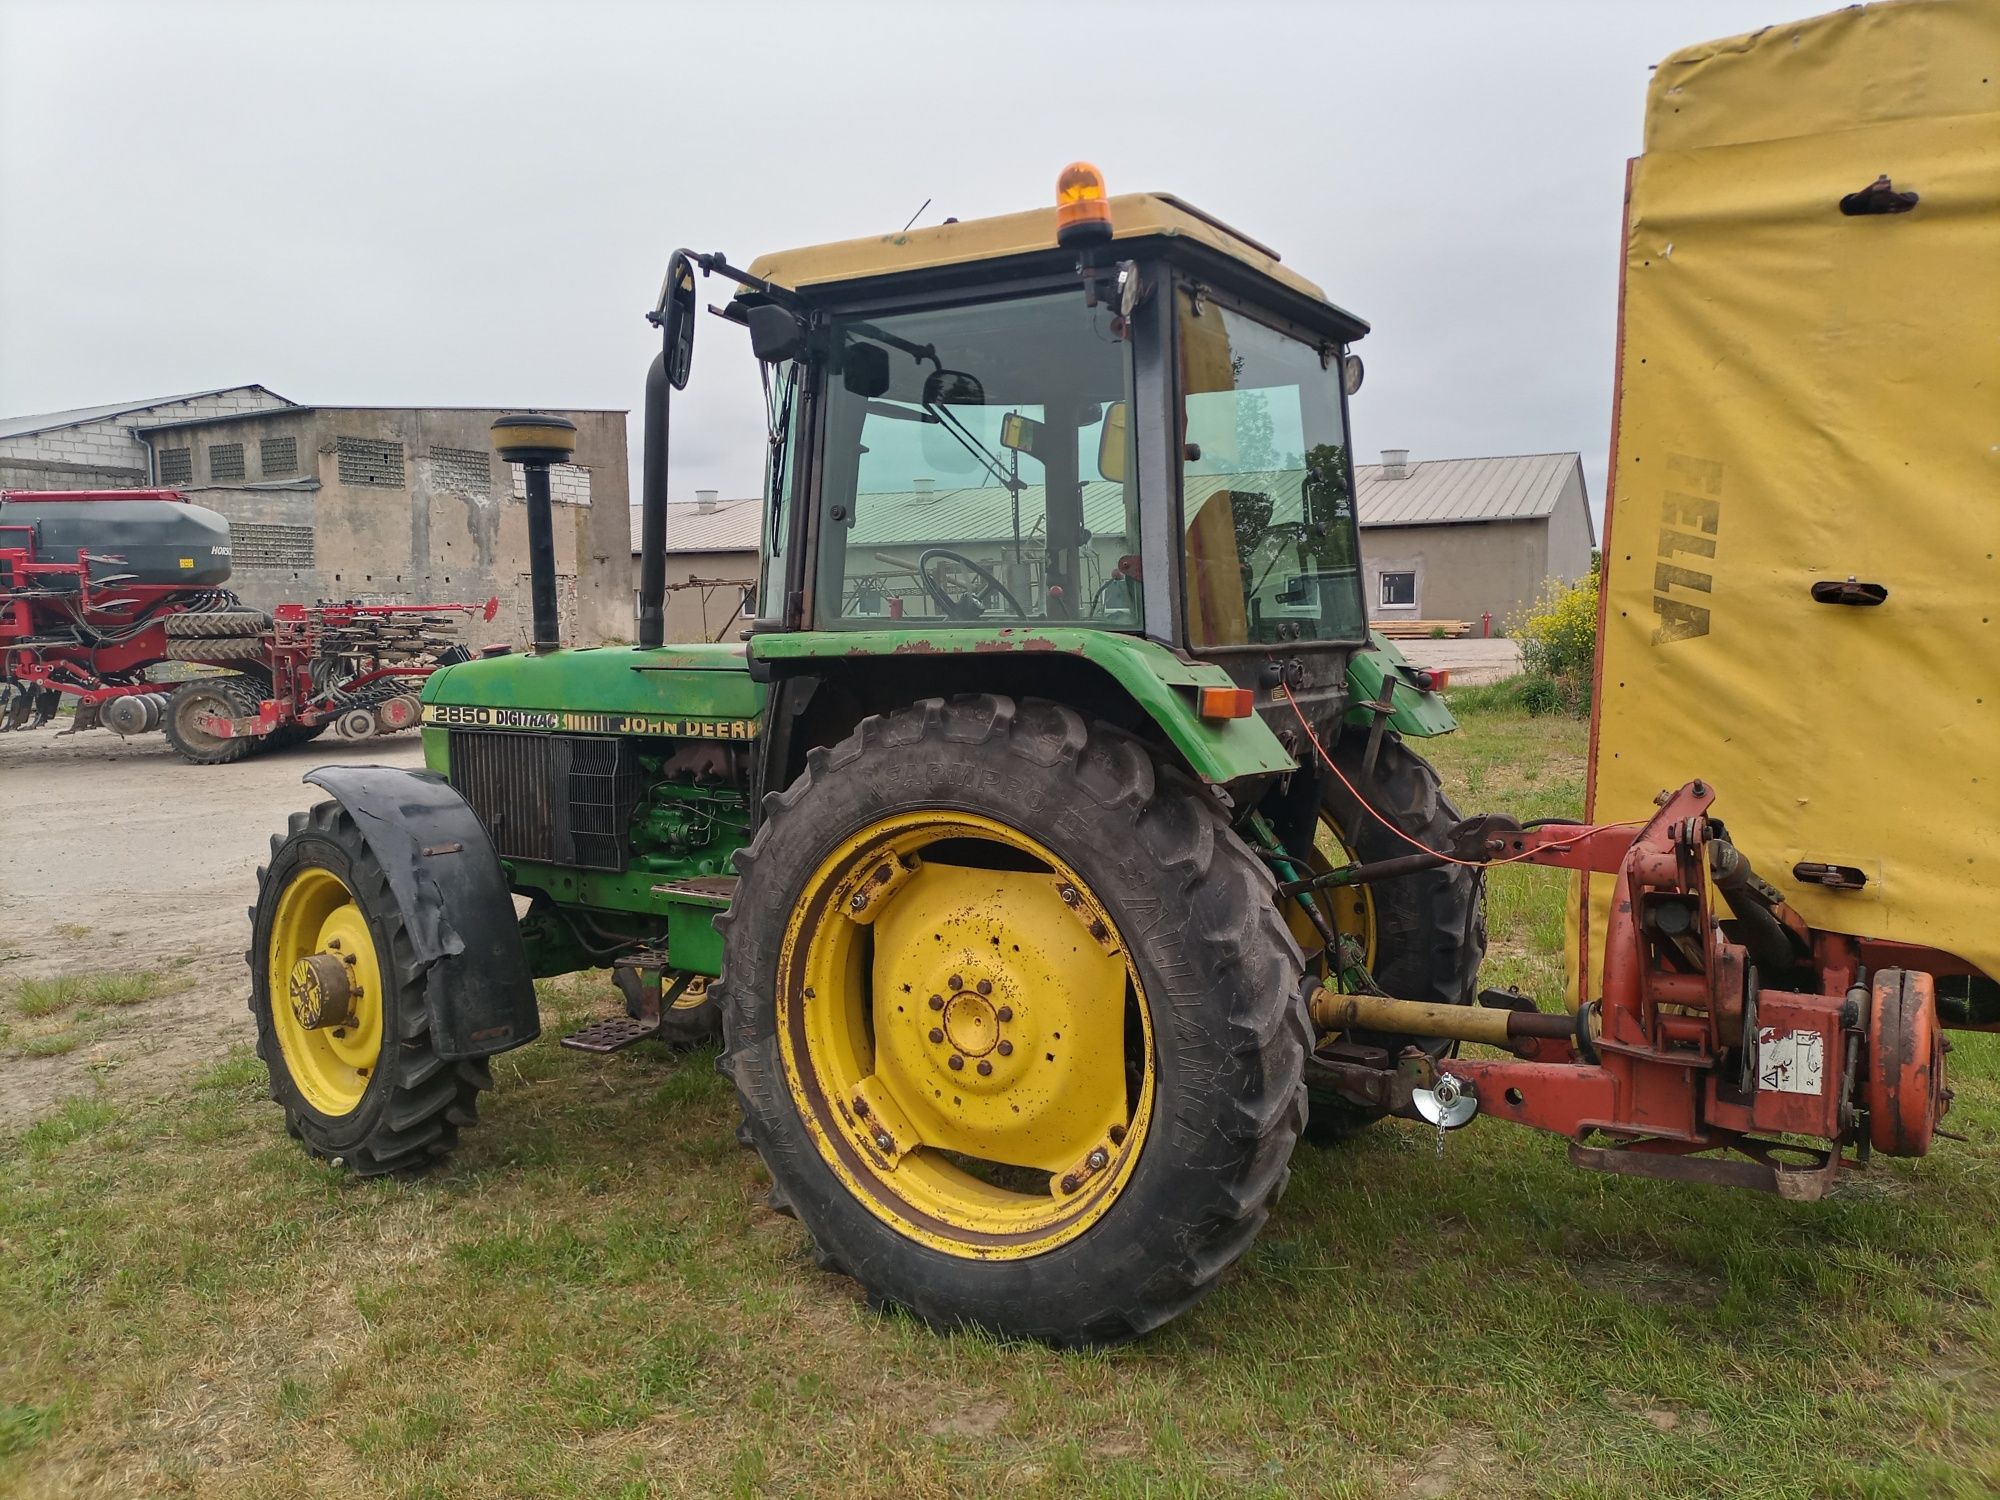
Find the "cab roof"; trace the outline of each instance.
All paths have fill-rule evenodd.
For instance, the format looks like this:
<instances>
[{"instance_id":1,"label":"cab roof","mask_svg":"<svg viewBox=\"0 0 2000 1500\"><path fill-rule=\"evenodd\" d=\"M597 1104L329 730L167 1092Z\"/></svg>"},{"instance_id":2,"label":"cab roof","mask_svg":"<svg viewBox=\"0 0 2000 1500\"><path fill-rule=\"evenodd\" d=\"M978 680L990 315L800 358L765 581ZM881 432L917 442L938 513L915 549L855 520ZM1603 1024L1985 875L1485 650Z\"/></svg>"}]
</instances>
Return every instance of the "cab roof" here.
<instances>
[{"instance_id":1,"label":"cab roof","mask_svg":"<svg viewBox=\"0 0 2000 1500\"><path fill-rule=\"evenodd\" d=\"M752 274L795 291L1056 250L1056 210L1053 204L1031 210L777 252L759 257L749 269ZM1108 200L1115 242L1151 238L1184 239L1221 255L1366 328L1358 318L1333 304L1316 284L1281 264L1278 252L1171 194L1140 193L1113 196Z\"/></svg>"}]
</instances>

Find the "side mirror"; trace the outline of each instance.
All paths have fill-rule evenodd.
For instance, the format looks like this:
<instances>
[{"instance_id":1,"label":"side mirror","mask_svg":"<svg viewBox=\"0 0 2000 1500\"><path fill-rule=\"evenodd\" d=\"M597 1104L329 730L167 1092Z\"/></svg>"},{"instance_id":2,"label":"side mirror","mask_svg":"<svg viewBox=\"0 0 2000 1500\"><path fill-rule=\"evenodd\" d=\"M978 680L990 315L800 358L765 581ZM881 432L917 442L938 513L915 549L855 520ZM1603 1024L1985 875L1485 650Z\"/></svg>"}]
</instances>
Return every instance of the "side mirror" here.
<instances>
[{"instance_id":1,"label":"side mirror","mask_svg":"<svg viewBox=\"0 0 2000 1500\"><path fill-rule=\"evenodd\" d=\"M780 363L797 358L804 351L805 331L801 320L789 310L774 303L765 303L748 307L745 316L754 356L762 363Z\"/></svg>"},{"instance_id":2,"label":"side mirror","mask_svg":"<svg viewBox=\"0 0 2000 1500\"><path fill-rule=\"evenodd\" d=\"M880 345L869 343L852 343L844 351L842 370L843 385L849 393L870 399L883 396L889 390L890 378L888 351Z\"/></svg>"},{"instance_id":3,"label":"side mirror","mask_svg":"<svg viewBox=\"0 0 2000 1500\"><path fill-rule=\"evenodd\" d=\"M1101 428L1097 464L1102 479L1122 484L1126 478L1128 443L1128 407L1126 402L1119 401L1112 404L1106 412Z\"/></svg>"},{"instance_id":4,"label":"side mirror","mask_svg":"<svg viewBox=\"0 0 2000 1500\"><path fill-rule=\"evenodd\" d=\"M659 321L662 328L668 378L674 389L684 389L690 376L696 312L694 265L684 252L676 251L671 258L662 290Z\"/></svg>"},{"instance_id":5,"label":"side mirror","mask_svg":"<svg viewBox=\"0 0 2000 1500\"><path fill-rule=\"evenodd\" d=\"M932 371L925 379L922 395L922 405L976 406L985 405L985 395L982 383L975 377L965 372L940 368Z\"/></svg>"}]
</instances>

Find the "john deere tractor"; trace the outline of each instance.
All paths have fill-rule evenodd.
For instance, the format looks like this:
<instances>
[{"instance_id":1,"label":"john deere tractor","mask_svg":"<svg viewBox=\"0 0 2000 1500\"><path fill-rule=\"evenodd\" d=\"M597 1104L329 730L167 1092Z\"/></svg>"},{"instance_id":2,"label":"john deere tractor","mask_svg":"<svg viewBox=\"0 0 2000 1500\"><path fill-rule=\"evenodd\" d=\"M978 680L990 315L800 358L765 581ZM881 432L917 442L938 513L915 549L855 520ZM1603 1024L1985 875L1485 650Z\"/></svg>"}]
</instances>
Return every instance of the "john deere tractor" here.
<instances>
[{"instance_id":1,"label":"john deere tractor","mask_svg":"<svg viewBox=\"0 0 2000 1500\"><path fill-rule=\"evenodd\" d=\"M1249 237L1170 195L1107 196L1094 168L1068 168L1053 207L780 253L738 270L717 254L674 253L653 318L663 342L648 379L639 645L565 651L556 637L546 469L573 441L558 417L498 423L496 446L528 470L536 647L442 669L423 688L426 771L333 767L309 775L332 799L294 817L261 876L250 959L260 1051L291 1128L311 1152L361 1174L420 1170L451 1151L491 1082L487 1059L538 1036L535 978L610 967L629 1007L568 1041L592 1049L713 1034L779 1207L880 1305L1059 1343L1119 1342L1188 1308L1248 1248L1282 1189L1300 1133L1336 1139L1387 1111L1394 1060L1441 1056L1450 1042L1349 1027L1316 1054L1307 998L1319 985L1455 1006L1470 1002L1485 940L1475 867L1411 853L1444 847L1459 818L1410 742L1454 727L1429 678L1368 633L1359 563L1348 408L1367 326ZM662 643L670 397L689 377L701 277L736 284L720 315L744 329L761 368L770 435L756 620L737 642ZM1388 869L1398 878L1357 884L1316 876Z\"/></svg>"}]
</instances>

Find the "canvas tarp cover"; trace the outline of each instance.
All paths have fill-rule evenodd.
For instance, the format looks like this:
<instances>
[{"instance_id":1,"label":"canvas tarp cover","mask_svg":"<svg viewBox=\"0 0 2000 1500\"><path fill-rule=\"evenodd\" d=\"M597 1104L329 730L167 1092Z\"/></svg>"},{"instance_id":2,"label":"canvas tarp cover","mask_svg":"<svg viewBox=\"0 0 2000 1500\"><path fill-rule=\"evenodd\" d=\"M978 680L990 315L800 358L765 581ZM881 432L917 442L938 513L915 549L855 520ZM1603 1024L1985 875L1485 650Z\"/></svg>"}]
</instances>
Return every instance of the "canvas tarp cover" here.
<instances>
[{"instance_id":1,"label":"canvas tarp cover","mask_svg":"<svg viewBox=\"0 0 2000 1500\"><path fill-rule=\"evenodd\" d=\"M1850 10L1684 51L1661 64L1650 89L1644 153L1631 168L1623 278L1618 397L1590 787L1590 816L1604 822L1646 816L1657 791L1704 777L1732 839L1815 927L1945 949L2000 978L2000 5L1910 0ZM1596 876L1571 911L1571 997L1596 995L1610 879ZM1920 199L1907 213L1844 216L1839 201L1885 175ZM1850 579L1888 589L1879 607L1814 603L1812 585ZM1794 877L1799 862L1854 867L1867 877L1860 890L1832 890Z\"/></svg>"}]
</instances>

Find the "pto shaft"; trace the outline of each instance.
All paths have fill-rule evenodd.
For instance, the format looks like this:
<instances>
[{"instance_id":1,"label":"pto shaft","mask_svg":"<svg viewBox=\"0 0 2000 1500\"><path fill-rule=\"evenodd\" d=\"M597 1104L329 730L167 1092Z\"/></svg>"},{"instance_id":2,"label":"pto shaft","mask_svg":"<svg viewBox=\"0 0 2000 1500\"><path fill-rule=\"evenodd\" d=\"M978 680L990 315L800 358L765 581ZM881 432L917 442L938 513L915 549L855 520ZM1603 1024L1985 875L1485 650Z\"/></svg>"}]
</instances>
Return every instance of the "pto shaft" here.
<instances>
[{"instance_id":1,"label":"pto shaft","mask_svg":"<svg viewBox=\"0 0 2000 1500\"><path fill-rule=\"evenodd\" d=\"M1482 1043L1506 1049L1523 1038L1569 1038L1575 1034L1576 1020L1573 1015L1405 1000L1364 994L1339 994L1319 987L1308 1001L1311 1018L1320 1032L1342 1032L1357 1029L1397 1035L1411 1035Z\"/></svg>"}]
</instances>

